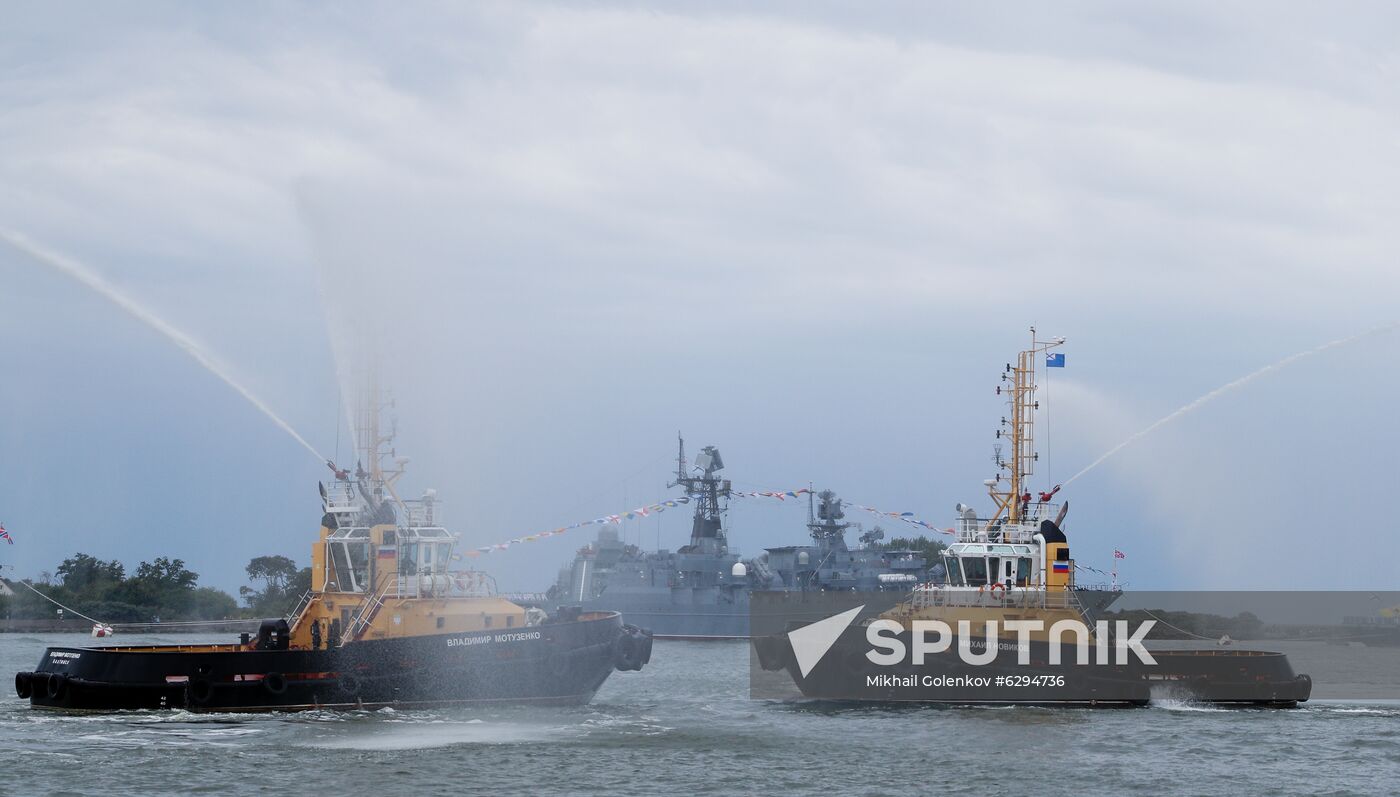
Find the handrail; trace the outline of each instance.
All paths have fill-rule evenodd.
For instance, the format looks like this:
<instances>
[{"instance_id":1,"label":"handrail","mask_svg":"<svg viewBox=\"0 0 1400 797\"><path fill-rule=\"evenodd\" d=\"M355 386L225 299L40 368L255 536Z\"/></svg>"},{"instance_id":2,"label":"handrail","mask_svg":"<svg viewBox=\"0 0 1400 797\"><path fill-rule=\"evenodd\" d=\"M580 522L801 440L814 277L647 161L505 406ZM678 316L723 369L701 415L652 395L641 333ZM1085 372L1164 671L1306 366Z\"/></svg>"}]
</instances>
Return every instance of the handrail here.
<instances>
[{"instance_id":1,"label":"handrail","mask_svg":"<svg viewBox=\"0 0 1400 797\"><path fill-rule=\"evenodd\" d=\"M302 595L295 607L289 615L290 621L289 627L291 631L295 631L305 613L312 602L313 594L311 590L307 590Z\"/></svg>"},{"instance_id":2,"label":"handrail","mask_svg":"<svg viewBox=\"0 0 1400 797\"><path fill-rule=\"evenodd\" d=\"M342 646L352 641L356 641L370 626L377 615L377 611L383 606L382 598L387 594L390 586L396 584L396 579L385 579L385 584L380 590L358 606L351 618L347 628L347 632L341 641Z\"/></svg>"},{"instance_id":3,"label":"handrail","mask_svg":"<svg viewBox=\"0 0 1400 797\"><path fill-rule=\"evenodd\" d=\"M1068 608L1077 610L1084 617L1086 611L1072 590L1048 590L1042 587L1014 587L1008 590L1004 587L993 585L979 589L923 583L915 586L909 594L908 603L913 610L937 606L972 607Z\"/></svg>"}]
</instances>

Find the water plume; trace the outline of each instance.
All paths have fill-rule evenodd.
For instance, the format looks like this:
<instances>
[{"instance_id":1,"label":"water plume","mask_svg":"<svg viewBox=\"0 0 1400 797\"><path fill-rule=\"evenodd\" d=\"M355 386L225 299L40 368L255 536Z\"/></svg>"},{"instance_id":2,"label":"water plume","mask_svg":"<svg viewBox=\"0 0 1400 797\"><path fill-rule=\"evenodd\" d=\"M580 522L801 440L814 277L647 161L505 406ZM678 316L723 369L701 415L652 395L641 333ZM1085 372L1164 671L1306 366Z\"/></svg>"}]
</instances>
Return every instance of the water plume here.
<instances>
[{"instance_id":1,"label":"water plume","mask_svg":"<svg viewBox=\"0 0 1400 797\"><path fill-rule=\"evenodd\" d=\"M1220 396L1240 388L1262 376L1274 372L1302 359L1383 333L1400 328L1400 322L1392 322L1355 335L1329 342L1297 353L1259 369L1207 393L1132 435L1062 483L1068 485L1109 459L1128 446L1163 426L1187 414Z\"/></svg>"},{"instance_id":2,"label":"water plume","mask_svg":"<svg viewBox=\"0 0 1400 797\"><path fill-rule=\"evenodd\" d=\"M60 272L110 301L133 317L164 336L185 352L203 367L233 389L320 461L324 463L328 459L322 455L288 423L276 414L267 404L239 382L219 362L188 334L170 324L107 282L97 274L75 260L50 250L13 231L0 229L0 237L13 248L35 261Z\"/></svg>"}]
</instances>

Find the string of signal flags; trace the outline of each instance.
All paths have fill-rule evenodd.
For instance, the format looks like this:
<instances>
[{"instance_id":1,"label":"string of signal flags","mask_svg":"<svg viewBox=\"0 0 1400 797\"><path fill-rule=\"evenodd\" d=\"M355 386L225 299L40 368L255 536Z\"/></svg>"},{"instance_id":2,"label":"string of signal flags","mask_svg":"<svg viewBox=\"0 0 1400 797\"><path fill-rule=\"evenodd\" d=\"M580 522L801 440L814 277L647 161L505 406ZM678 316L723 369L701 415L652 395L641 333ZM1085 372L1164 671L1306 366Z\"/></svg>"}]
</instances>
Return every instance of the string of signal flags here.
<instances>
[{"instance_id":1,"label":"string of signal flags","mask_svg":"<svg viewBox=\"0 0 1400 797\"><path fill-rule=\"evenodd\" d=\"M514 538L498 543L465 550L462 555L473 558L509 549L513 546L558 536L579 528L600 525L618 525L627 520L648 517L689 503L691 499L687 496L667 500L632 509ZM919 519L911 512L892 512L859 503L843 502L844 506L857 508L882 518L902 522L918 528L949 535L956 533L950 528L943 528ZM809 487L784 491L731 491L730 497L784 501L813 493Z\"/></svg>"}]
</instances>

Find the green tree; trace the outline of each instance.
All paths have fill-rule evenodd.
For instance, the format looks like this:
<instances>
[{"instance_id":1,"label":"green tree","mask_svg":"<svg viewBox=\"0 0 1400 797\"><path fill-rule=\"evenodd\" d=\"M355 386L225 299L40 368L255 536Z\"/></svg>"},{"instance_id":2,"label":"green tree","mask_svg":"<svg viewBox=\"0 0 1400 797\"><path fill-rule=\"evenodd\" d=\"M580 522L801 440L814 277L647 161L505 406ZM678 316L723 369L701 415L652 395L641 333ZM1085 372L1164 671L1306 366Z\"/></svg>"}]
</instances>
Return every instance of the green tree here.
<instances>
[{"instance_id":1,"label":"green tree","mask_svg":"<svg viewBox=\"0 0 1400 797\"><path fill-rule=\"evenodd\" d=\"M190 619L201 620L220 620L234 618L239 612L237 601L230 595L214 587L199 587L194 590L191 596L189 613Z\"/></svg>"},{"instance_id":2,"label":"green tree","mask_svg":"<svg viewBox=\"0 0 1400 797\"><path fill-rule=\"evenodd\" d=\"M105 562L87 554L81 552L64 560L55 571L65 589L73 593L78 593L104 589L119 585L125 577L124 565L115 560Z\"/></svg>"},{"instance_id":3,"label":"green tree","mask_svg":"<svg viewBox=\"0 0 1400 797\"><path fill-rule=\"evenodd\" d=\"M947 549L947 544L941 540L931 539L924 535L912 538L896 537L878 546L882 549L887 551L898 550L911 550L921 555L930 567L940 560L943 551Z\"/></svg>"},{"instance_id":4,"label":"green tree","mask_svg":"<svg viewBox=\"0 0 1400 797\"><path fill-rule=\"evenodd\" d=\"M256 557L251 560L245 570L250 580L263 583L263 593L274 591L281 593L286 589L288 583L297 573L296 563L291 559L285 556L274 555Z\"/></svg>"},{"instance_id":5,"label":"green tree","mask_svg":"<svg viewBox=\"0 0 1400 797\"><path fill-rule=\"evenodd\" d=\"M152 562L140 562L134 576L126 580L113 596L118 600L141 607L148 607L153 615L167 619L186 616L190 609L198 574L186 568L183 560L158 557Z\"/></svg>"},{"instance_id":6,"label":"green tree","mask_svg":"<svg viewBox=\"0 0 1400 797\"><path fill-rule=\"evenodd\" d=\"M280 615L290 610L293 604L310 586L310 568L298 569L295 562L286 556L259 556L251 560L245 570L250 580L261 585L261 589L245 586L239 588L240 595L248 607L256 614L267 616Z\"/></svg>"}]
</instances>

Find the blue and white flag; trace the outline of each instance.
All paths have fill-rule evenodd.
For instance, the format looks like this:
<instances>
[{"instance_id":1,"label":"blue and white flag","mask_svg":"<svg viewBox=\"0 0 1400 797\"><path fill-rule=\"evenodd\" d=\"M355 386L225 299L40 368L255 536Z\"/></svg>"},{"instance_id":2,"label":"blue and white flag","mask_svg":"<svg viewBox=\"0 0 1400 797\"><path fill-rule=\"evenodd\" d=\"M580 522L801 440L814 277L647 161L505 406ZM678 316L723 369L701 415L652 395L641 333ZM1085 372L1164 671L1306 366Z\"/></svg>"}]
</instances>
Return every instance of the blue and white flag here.
<instances>
[{"instance_id":1,"label":"blue and white flag","mask_svg":"<svg viewBox=\"0 0 1400 797\"><path fill-rule=\"evenodd\" d=\"M1062 353L1047 353L1046 358L1046 367L1057 367L1061 368L1065 367L1065 355Z\"/></svg>"}]
</instances>

